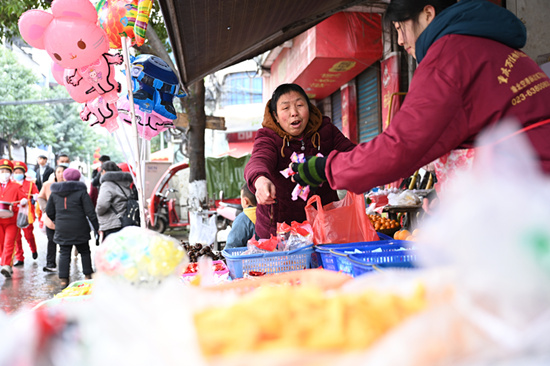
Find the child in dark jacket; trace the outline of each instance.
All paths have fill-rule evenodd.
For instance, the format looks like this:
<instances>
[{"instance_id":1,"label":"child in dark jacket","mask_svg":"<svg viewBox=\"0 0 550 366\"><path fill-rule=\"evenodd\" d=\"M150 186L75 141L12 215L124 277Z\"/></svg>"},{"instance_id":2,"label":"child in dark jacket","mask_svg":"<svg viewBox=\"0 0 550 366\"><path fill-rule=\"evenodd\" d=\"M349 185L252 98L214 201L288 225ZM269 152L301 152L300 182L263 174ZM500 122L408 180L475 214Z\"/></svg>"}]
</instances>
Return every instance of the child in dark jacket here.
<instances>
[{"instance_id":1,"label":"child in dark jacket","mask_svg":"<svg viewBox=\"0 0 550 366\"><path fill-rule=\"evenodd\" d=\"M255 196L249 189L246 182L241 189L241 204L244 210L235 219L230 232L227 238L226 243L226 248L246 247L248 240L252 238L255 232L256 212L256 206L257 204Z\"/></svg>"},{"instance_id":2,"label":"child in dark jacket","mask_svg":"<svg viewBox=\"0 0 550 366\"><path fill-rule=\"evenodd\" d=\"M80 171L70 168L63 171L64 182L54 183L51 186L51 195L47 203L46 210L47 215L55 224L55 231L54 240L60 247L59 270L59 276L62 287L66 287L69 283L70 263L72 247L74 245L81 256L83 271L86 279L90 279L93 272L89 244L90 234L89 220L97 234L99 225L93 204L90 197L87 192L87 188L84 183L79 181L80 177Z\"/></svg>"}]
</instances>

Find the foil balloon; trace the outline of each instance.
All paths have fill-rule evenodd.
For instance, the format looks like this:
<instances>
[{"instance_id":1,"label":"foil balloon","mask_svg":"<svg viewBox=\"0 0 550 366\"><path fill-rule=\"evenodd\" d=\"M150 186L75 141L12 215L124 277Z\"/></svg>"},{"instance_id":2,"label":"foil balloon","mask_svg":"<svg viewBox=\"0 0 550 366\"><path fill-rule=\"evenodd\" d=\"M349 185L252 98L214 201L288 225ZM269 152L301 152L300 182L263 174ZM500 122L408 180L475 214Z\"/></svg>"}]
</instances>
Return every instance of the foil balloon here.
<instances>
[{"instance_id":1,"label":"foil balloon","mask_svg":"<svg viewBox=\"0 0 550 366\"><path fill-rule=\"evenodd\" d=\"M142 46L145 40L145 34L152 6L152 0L100 0L96 6L99 17L100 26L105 30L109 41L110 47L114 49L121 49L121 37L126 37L130 39L132 45Z\"/></svg>"},{"instance_id":2,"label":"foil balloon","mask_svg":"<svg viewBox=\"0 0 550 366\"><path fill-rule=\"evenodd\" d=\"M89 121L90 115L92 114L96 117L96 121L90 123L90 127L91 126L99 125L106 128L110 132L115 131L118 127L117 116L118 118L118 111L115 103L108 103L105 99L100 96L94 100L86 102L83 110L81 111L80 116L83 121Z\"/></svg>"},{"instance_id":3,"label":"foil balloon","mask_svg":"<svg viewBox=\"0 0 550 366\"><path fill-rule=\"evenodd\" d=\"M90 100L97 98L99 94L91 84L81 81L78 85L74 86L67 82L66 76L69 76L70 70L63 69L61 66L55 63L52 63L51 71L54 78L59 84L65 87L69 94L72 99L79 103L84 103Z\"/></svg>"},{"instance_id":4,"label":"foil balloon","mask_svg":"<svg viewBox=\"0 0 550 366\"><path fill-rule=\"evenodd\" d=\"M155 112L147 113L137 109L135 112L136 124L137 122L138 135L147 140L151 140L152 137L156 136L161 132L174 126L172 120L162 116ZM131 125L130 106L127 99L123 98L118 101L118 114L120 119L124 122Z\"/></svg>"},{"instance_id":5,"label":"foil balloon","mask_svg":"<svg viewBox=\"0 0 550 366\"><path fill-rule=\"evenodd\" d=\"M67 83L77 87L80 82L84 81L91 85L97 93L110 103L115 102L118 98L119 85L114 78L114 65L121 64L123 60L120 54L112 55L108 53L109 45L105 32L97 23L97 14L94 7L89 0L57 0L52 3L51 13L41 10L30 10L22 14L19 20L19 30L24 40L30 45L36 48L45 49L55 63L72 71L67 72Z\"/></svg>"},{"instance_id":6,"label":"foil balloon","mask_svg":"<svg viewBox=\"0 0 550 366\"><path fill-rule=\"evenodd\" d=\"M173 120L177 118L176 112L173 105L173 97L186 97L186 93L179 87L179 81L176 75L167 63L157 56L142 54L132 60L131 74L133 83L134 100L141 111L149 113L154 111L162 116Z\"/></svg>"}]
</instances>

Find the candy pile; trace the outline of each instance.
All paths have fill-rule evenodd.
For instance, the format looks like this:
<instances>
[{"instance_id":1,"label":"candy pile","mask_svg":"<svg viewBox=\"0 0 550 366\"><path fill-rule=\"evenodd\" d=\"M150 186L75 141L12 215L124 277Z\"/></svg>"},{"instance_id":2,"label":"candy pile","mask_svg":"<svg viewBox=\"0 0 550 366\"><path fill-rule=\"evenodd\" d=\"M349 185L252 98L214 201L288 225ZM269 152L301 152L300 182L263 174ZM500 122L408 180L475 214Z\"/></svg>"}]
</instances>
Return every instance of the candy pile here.
<instances>
[{"instance_id":1,"label":"candy pile","mask_svg":"<svg viewBox=\"0 0 550 366\"><path fill-rule=\"evenodd\" d=\"M72 284L59 293L54 296L54 298L64 298L69 297L86 296L92 294L93 285L93 281L89 280L91 281L86 281L76 282Z\"/></svg>"},{"instance_id":2,"label":"candy pile","mask_svg":"<svg viewBox=\"0 0 550 366\"><path fill-rule=\"evenodd\" d=\"M95 260L97 271L108 275L112 277L134 283L156 283L173 274L179 274L184 266L189 262L184 250L177 240L146 229L135 227L127 227L122 230L109 236L96 252Z\"/></svg>"}]
</instances>

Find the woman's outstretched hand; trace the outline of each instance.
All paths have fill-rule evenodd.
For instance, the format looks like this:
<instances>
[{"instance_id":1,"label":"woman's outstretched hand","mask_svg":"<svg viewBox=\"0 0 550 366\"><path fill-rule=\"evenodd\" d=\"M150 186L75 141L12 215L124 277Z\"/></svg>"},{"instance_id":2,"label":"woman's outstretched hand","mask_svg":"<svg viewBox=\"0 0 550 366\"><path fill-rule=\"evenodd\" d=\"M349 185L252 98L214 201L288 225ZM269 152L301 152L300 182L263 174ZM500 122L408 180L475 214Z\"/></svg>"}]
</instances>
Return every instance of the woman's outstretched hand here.
<instances>
[{"instance_id":1,"label":"woman's outstretched hand","mask_svg":"<svg viewBox=\"0 0 550 366\"><path fill-rule=\"evenodd\" d=\"M255 181L256 194L255 194L258 205L259 204L267 205L276 203L276 190L274 185L267 177L261 176Z\"/></svg>"}]
</instances>

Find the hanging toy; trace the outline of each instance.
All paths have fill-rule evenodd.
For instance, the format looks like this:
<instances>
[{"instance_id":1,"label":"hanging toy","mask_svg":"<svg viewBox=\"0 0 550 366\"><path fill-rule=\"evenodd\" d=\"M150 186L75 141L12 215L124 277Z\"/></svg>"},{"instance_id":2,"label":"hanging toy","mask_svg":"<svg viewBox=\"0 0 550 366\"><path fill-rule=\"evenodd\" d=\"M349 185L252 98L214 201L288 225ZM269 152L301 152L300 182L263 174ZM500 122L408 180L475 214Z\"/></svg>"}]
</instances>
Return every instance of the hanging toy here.
<instances>
[{"instance_id":1,"label":"hanging toy","mask_svg":"<svg viewBox=\"0 0 550 366\"><path fill-rule=\"evenodd\" d=\"M147 140L151 140L151 138L157 136L160 132L173 127L172 120L162 116L155 112L147 113L136 108L135 115L138 131L138 135ZM118 100L118 114L120 119L131 126L131 118L129 110L129 104L128 99L124 98Z\"/></svg>"},{"instance_id":2,"label":"hanging toy","mask_svg":"<svg viewBox=\"0 0 550 366\"><path fill-rule=\"evenodd\" d=\"M147 27L152 6L152 2L148 0L102 0L96 4L96 10L98 14L100 26L105 30L109 41L110 48L115 49L121 49L122 45L121 41L121 37L125 37L129 38L132 46L142 46L145 40L145 34Z\"/></svg>"},{"instance_id":3,"label":"hanging toy","mask_svg":"<svg viewBox=\"0 0 550 366\"><path fill-rule=\"evenodd\" d=\"M123 60L120 54L113 55L109 54L109 44L105 32L97 23L97 13L89 0L57 0L52 3L51 13L41 10L30 10L24 13L19 20L19 30L24 40L33 47L46 50L52 60L65 69L70 69L66 73L67 83L77 87L83 80L92 86L98 94L110 103L117 102L120 85L114 78L114 65L122 64Z\"/></svg>"},{"instance_id":4,"label":"hanging toy","mask_svg":"<svg viewBox=\"0 0 550 366\"><path fill-rule=\"evenodd\" d=\"M184 97L187 95L179 86L179 81L176 75L167 63L157 56L142 54L132 60L131 74L133 83L133 93L134 101L139 107L141 111L149 113L156 112L162 116L172 120L178 118L172 102L174 97Z\"/></svg>"}]
</instances>

